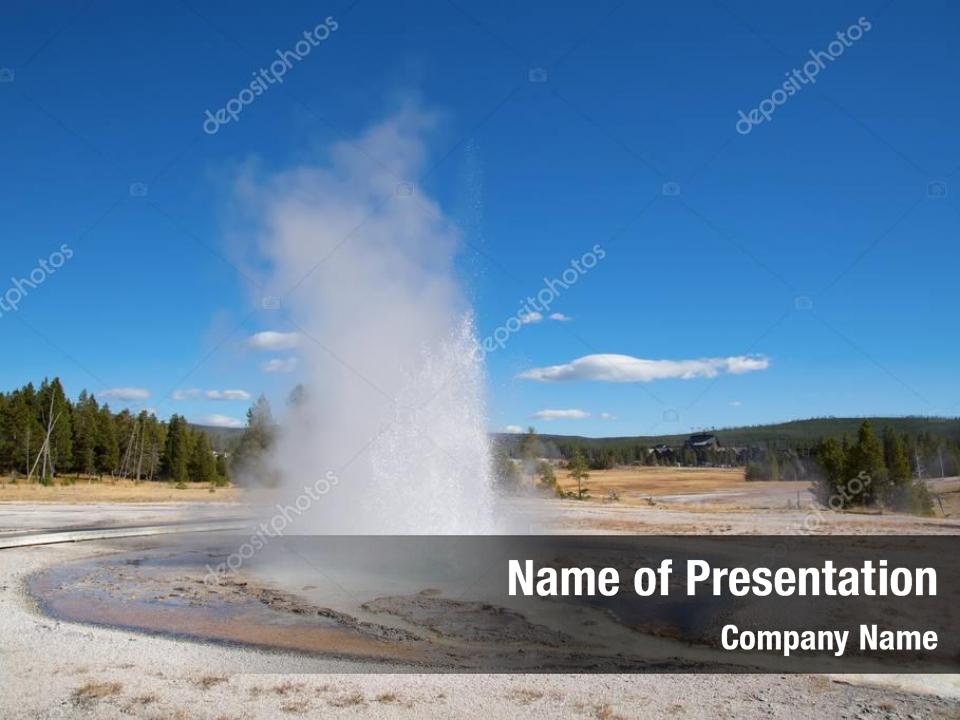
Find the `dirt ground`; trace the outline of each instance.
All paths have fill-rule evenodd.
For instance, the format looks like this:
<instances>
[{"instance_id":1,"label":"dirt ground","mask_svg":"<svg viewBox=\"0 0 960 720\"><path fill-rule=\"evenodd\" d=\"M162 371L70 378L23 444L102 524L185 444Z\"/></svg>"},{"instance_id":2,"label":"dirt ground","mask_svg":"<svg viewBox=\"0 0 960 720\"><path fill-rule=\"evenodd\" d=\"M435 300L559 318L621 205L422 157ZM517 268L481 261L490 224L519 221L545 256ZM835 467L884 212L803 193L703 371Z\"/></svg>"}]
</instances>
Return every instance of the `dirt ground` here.
<instances>
[{"instance_id":1,"label":"dirt ground","mask_svg":"<svg viewBox=\"0 0 960 720\"><path fill-rule=\"evenodd\" d=\"M208 483L192 483L180 490L170 483L157 481L145 481L138 483L128 479L105 478L102 482L95 479L82 478L71 484L63 484L74 478L58 478L53 486L44 486L36 482L28 483L22 479L15 483L8 476L0 479L0 503L10 501L29 502L80 503L98 503L197 502L211 501L218 502L236 502L243 498L243 490L235 487L219 487L212 490Z\"/></svg>"}]
</instances>

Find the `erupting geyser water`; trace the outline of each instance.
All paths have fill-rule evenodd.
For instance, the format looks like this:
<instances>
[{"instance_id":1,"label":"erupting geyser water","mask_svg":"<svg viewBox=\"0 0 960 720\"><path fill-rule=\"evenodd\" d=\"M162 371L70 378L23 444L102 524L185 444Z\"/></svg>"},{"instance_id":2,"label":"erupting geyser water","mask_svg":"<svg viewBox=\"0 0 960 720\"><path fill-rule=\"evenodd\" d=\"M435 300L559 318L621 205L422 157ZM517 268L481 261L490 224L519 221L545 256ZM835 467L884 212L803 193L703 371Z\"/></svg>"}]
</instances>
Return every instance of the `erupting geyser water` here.
<instances>
[{"instance_id":1,"label":"erupting geyser water","mask_svg":"<svg viewBox=\"0 0 960 720\"><path fill-rule=\"evenodd\" d=\"M453 260L459 244L458 231L416 183L427 159L422 135L432 127L432 117L409 106L352 142L337 143L319 161L261 178L245 178L240 188L256 214L260 250L270 264L270 289L296 288L284 301L277 330L296 332L304 396L285 411L272 460L281 477L286 503L331 472L337 483L307 507L288 533L475 533L493 531L493 493L483 393L483 369L476 356L471 314L456 281Z\"/></svg>"}]
</instances>

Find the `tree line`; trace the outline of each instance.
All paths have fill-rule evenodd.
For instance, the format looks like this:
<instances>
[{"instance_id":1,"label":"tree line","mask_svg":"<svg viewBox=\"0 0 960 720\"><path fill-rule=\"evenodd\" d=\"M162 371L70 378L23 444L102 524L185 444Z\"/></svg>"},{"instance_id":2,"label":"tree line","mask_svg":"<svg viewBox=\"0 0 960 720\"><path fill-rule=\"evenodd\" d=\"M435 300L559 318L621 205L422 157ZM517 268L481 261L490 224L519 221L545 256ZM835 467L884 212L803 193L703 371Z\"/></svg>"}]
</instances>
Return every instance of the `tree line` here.
<instances>
[{"instance_id":1,"label":"tree line","mask_svg":"<svg viewBox=\"0 0 960 720\"><path fill-rule=\"evenodd\" d=\"M802 426L809 423L819 430L836 430L819 436L797 432L794 437L779 435L755 440L745 445L725 444L726 431L717 431L720 447L693 448L685 444L686 436L667 436L663 438L588 438L538 435L534 441L529 433L494 436L499 465L504 457L519 461L530 453L533 446L538 457L566 462L579 452L583 455L590 469L601 470L625 466L744 467L749 480L812 480L820 475L820 447L829 438L844 443L850 429L855 435L865 420L859 420L853 425L846 419L842 421L799 421L790 425ZM960 475L960 424L942 419L892 418L883 424L885 434L895 433L899 436L914 477L935 477ZM926 424L939 429L947 425L950 434L922 429ZM910 433L896 428L896 424L916 430ZM762 427L754 430L757 438L763 438ZM873 428L876 422L866 420Z\"/></svg>"},{"instance_id":2,"label":"tree line","mask_svg":"<svg viewBox=\"0 0 960 720\"><path fill-rule=\"evenodd\" d=\"M932 499L926 484L922 482L921 451L924 439L912 439L886 427L880 438L875 434L869 421L864 421L859 429L856 442L852 443L845 438L840 441L831 438L824 441L818 449L817 456L823 475L818 485L821 502L835 509L853 506L874 506L928 515L933 509ZM911 450L916 464L911 466ZM941 446L937 451L942 459L943 450Z\"/></svg>"},{"instance_id":3,"label":"tree line","mask_svg":"<svg viewBox=\"0 0 960 720\"><path fill-rule=\"evenodd\" d=\"M747 448L646 446L626 439L619 441L538 436L532 427L524 434L506 438L500 436L495 446L494 475L502 489L513 491L533 485L542 489L557 490L552 462L560 461L578 481L577 497L585 497L578 480L587 477L587 471L627 466L716 467L742 467L747 481L811 481L819 499L834 509L862 506L885 508L922 514L931 513L933 503L924 478L960 475L960 442L923 430L912 436L887 425L878 438L869 420L862 420L853 443L847 437L822 439L815 443L804 441L793 443L783 439Z\"/></svg>"},{"instance_id":4,"label":"tree line","mask_svg":"<svg viewBox=\"0 0 960 720\"><path fill-rule=\"evenodd\" d=\"M49 485L56 476L70 482L70 478L114 476L139 480L166 480L183 486L188 482L227 483L229 474L226 458L223 454L215 454L207 434L189 424L184 417L174 414L166 423L145 410L135 414L126 409L114 413L107 403L100 404L94 395L83 389L75 402L68 398L58 377L51 380L45 378L38 388L32 382L8 393L0 393L0 473L34 479Z\"/></svg>"}]
</instances>

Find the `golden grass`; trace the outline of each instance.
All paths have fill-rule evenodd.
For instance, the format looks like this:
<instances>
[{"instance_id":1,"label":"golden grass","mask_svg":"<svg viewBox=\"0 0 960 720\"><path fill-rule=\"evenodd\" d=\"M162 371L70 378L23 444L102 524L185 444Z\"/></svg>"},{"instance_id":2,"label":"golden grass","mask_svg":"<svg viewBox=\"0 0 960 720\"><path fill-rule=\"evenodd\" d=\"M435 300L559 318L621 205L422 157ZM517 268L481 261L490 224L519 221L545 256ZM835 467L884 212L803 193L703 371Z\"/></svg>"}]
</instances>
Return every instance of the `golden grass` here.
<instances>
[{"instance_id":1,"label":"golden grass","mask_svg":"<svg viewBox=\"0 0 960 720\"><path fill-rule=\"evenodd\" d=\"M207 690L217 685L225 683L229 680L225 676L215 675L207 675L198 679L195 684L202 689Z\"/></svg>"},{"instance_id":2,"label":"golden grass","mask_svg":"<svg viewBox=\"0 0 960 720\"><path fill-rule=\"evenodd\" d=\"M74 691L72 697L75 704L82 705L87 705L97 701L118 695L122 689L122 685L117 682L89 682Z\"/></svg>"},{"instance_id":3,"label":"golden grass","mask_svg":"<svg viewBox=\"0 0 960 720\"><path fill-rule=\"evenodd\" d=\"M109 478L99 481L95 478L82 478L70 484L63 483L75 480L70 476L57 478L53 486L44 486L36 482L28 483L21 477L15 485L8 476L0 478L0 502L11 501L73 503L92 503L115 502L131 503L162 502L233 502L243 500L244 490L234 487L216 488L214 492L210 492L210 484L189 483L186 488L178 489L169 483L156 481L136 483L132 480Z\"/></svg>"},{"instance_id":4,"label":"golden grass","mask_svg":"<svg viewBox=\"0 0 960 720\"><path fill-rule=\"evenodd\" d=\"M355 707L358 706L366 705L366 701L363 695L356 691L354 691L328 700L328 705L339 708Z\"/></svg>"},{"instance_id":5,"label":"golden grass","mask_svg":"<svg viewBox=\"0 0 960 720\"><path fill-rule=\"evenodd\" d=\"M601 499L612 490L617 492L624 500L626 496L638 499L665 494L697 494L746 486L743 468L691 468L669 467L629 467L590 471L588 479L584 482L594 499ZM570 477L565 469L559 468L556 472L559 486L566 491L576 491L576 481Z\"/></svg>"},{"instance_id":6,"label":"golden grass","mask_svg":"<svg viewBox=\"0 0 960 720\"><path fill-rule=\"evenodd\" d=\"M520 688L511 691L508 695L508 697L518 704L525 705L531 704L543 698L545 694L544 692L539 690L526 688Z\"/></svg>"}]
</instances>

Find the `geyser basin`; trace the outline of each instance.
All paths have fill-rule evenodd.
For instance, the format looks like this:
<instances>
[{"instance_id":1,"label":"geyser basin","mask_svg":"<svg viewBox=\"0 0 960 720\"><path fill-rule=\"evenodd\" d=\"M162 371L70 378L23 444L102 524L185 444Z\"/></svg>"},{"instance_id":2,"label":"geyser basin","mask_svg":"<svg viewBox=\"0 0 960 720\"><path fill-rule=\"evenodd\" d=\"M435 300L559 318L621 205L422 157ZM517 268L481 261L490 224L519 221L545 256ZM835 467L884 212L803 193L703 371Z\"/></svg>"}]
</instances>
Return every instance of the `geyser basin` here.
<instances>
[{"instance_id":1,"label":"geyser basin","mask_svg":"<svg viewBox=\"0 0 960 720\"><path fill-rule=\"evenodd\" d=\"M369 670L408 668L412 671L542 672L546 669L580 671L654 670L667 673L694 666L688 652L681 661L678 651L685 643L635 632L607 614L584 606L534 606L521 598L512 606L492 603L486 596L492 557L469 551L462 538L403 538L406 547L391 554L384 538L300 538L275 551L253 572L232 573L216 582L203 582L209 567L223 560L236 546L238 537L207 538L200 548L173 544L140 549L131 541L126 552L49 570L30 578L30 589L45 612L63 620L87 622L208 641L238 643L324 657L367 661ZM660 629L670 636L681 632L666 618ZM698 665L714 653L708 647Z\"/></svg>"},{"instance_id":2,"label":"geyser basin","mask_svg":"<svg viewBox=\"0 0 960 720\"><path fill-rule=\"evenodd\" d=\"M218 575L209 571L244 539L224 536L201 547L171 543L48 571L32 578L31 588L46 609L61 618L270 647L321 657L359 659L372 663L371 671L386 663L439 671L520 672L766 671L771 672L956 672L957 660L948 647L938 654L891 655L860 652L839 656L817 653L789 657L718 650L723 627L808 630L845 628L861 623L889 624L903 598L887 597L882 602L823 597L741 597L683 593L689 575L669 573L666 593L639 596L629 589L613 596L562 596L546 591L511 593L509 576L510 559L523 558L539 575L567 568L613 568L621 579L662 566L665 557L681 569L706 557L714 567L733 567L770 549L769 539L517 536L373 537L343 536L282 537L262 551L262 561L256 567ZM912 539L862 539L859 547L829 538L794 539L790 565L802 567L825 552L836 553L846 567L883 553L907 562L917 551ZM952 595L930 599L922 619L948 636L954 630L959 611ZM938 571L954 577L953 557L942 553Z\"/></svg>"}]
</instances>

